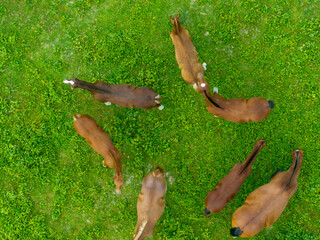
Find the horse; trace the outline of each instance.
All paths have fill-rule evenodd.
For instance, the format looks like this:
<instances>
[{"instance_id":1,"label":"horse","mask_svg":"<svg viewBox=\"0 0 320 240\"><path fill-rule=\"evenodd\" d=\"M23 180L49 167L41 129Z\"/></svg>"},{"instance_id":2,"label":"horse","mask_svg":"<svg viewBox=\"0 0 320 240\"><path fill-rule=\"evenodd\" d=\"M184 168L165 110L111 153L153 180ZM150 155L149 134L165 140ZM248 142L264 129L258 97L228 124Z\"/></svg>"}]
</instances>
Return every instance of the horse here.
<instances>
[{"instance_id":1,"label":"horse","mask_svg":"<svg viewBox=\"0 0 320 240\"><path fill-rule=\"evenodd\" d=\"M271 226L280 216L284 210L290 199L295 193L298 187L297 181L303 160L303 151L298 149L290 153L293 158L291 166L288 170L283 172L279 171L276 172L269 183L258 188L248 195L243 205L235 211L232 217L232 227L229 231L233 237L251 237L257 234L265 227Z\"/></svg>"},{"instance_id":2,"label":"horse","mask_svg":"<svg viewBox=\"0 0 320 240\"><path fill-rule=\"evenodd\" d=\"M232 122L245 123L250 121L254 122L258 122L264 120L270 114L271 110L274 106L274 101L270 100L260 97L254 97L250 99L244 99L240 98L234 99L226 99L221 96L216 92L212 95L210 94L208 85L204 78L203 74L199 72L198 77L198 90L203 96L206 102L207 106L207 110L216 117L220 117Z\"/></svg>"},{"instance_id":3,"label":"horse","mask_svg":"<svg viewBox=\"0 0 320 240\"><path fill-rule=\"evenodd\" d=\"M121 192L121 188L123 183L122 168L121 160L122 156L120 152L114 145L112 141L108 135L101 127L97 125L97 123L94 118L93 118L88 115L84 115L76 114L73 116L74 120L74 127L77 133L84 138L89 145L98 153L104 158L103 163L102 161L104 167L109 167L115 169L115 176L113 177L116 188L119 195Z\"/></svg>"},{"instance_id":4,"label":"horse","mask_svg":"<svg viewBox=\"0 0 320 240\"><path fill-rule=\"evenodd\" d=\"M101 81L97 81L93 84L74 78L71 80L66 79L62 82L71 85L72 90L74 88L81 88L87 90L91 92L94 99L101 102L105 103L106 105L110 105L113 103L120 106L125 107L133 108L134 107L144 109L150 109L157 106L160 111L164 108L160 103L161 99L160 95L156 91L151 88L147 87L137 87L132 85L124 84L109 84Z\"/></svg>"},{"instance_id":5,"label":"horse","mask_svg":"<svg viewBox=\"0 0 320 240\"><path fill-rule=\"evenodd\" d=\"M196 50L191 41L191 38L188 31L183 27L180 21L180 14L174 18L170 16L171 21L173 25L173 29L170 35L171 38L175 47L175 53L176 59L181 70L182 77L188 84L193 85L193 87L197 92L197 84L198 80L197 79L198 73L204 74L206 62L202 66L199 62L199 58Z\"/></svg>"},{"instance_id":6,"label":"horse","mask_svg":"<svg viewBox=\"0 0 320 240\"><path fill-rule=\"evenodd\" d=\"M134 235L133 240L142 240L146 238L151 237L156 223L161 216L164 210L165 206L165 194L167 190L167 186L166 182L164 178L164 171L161 167L157 166L154 171L150 173L144 178L141 191L138 198L137 207L137 213L138 217Z\"/></svg>"},{"instance_id":7,"label":"horse","mask_svg":"<svg viewBox=\"0 0 320 240\"><path fill-rule=\"evenodd\" d=\"M231 169L230 173L220 180L220 181L215 188L209 192L205 200L205 206L204 215L208 216L212 213L217 213L221 211L225 207L229 201L231 201L238 192L246 178L250 175L252 171L251 166L259 153L266 144L263 139L259 139L254 146L253 150L244 162L240 162L235 164L235 166Z\"/></svg>"}]
</instances>

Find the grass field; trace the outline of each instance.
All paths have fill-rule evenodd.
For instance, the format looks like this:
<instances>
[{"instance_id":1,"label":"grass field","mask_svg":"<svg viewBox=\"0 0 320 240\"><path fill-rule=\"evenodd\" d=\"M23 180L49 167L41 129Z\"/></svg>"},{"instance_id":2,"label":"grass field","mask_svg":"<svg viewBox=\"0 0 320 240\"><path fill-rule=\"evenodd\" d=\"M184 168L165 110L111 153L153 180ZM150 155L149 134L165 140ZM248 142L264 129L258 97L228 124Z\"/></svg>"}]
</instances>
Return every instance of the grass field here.
<instances>
[{"instance_id":1,"label":"grass field","mask_svg":"<svg viewBox=\"0 0 320 240\"><path fill-rule=\"evenodd\" d=\"M299 187L281 216L273 226L263 230L251 239L320 239L320 70L320 1L246 1L205 1L199 0L183 1L145 0L47 1L27 0L21 1L3 0L0 4L1 25L0 32L0 140L0 239L131 239L137 218L136 205L143 177L158 165L165 168L168 187L165 210L154 230L153 239L230 239L231 216L253 190L269 182L269 177L278 169L286 170L292 162L290 152L298 148L304 150L304 160L298 181ZM207 111L204 98L183 81L175 56L170 34L172 27L169 17L181 13L181 22L189 32L201 60L208 64L205 77L212 89L216 85L224 98L249 98L256 96L274 100L275 107L267 119L261 122L241 124L214 117ZM74 77L91 82L99 80L111 83L153 87L162 97L162 104L166 107L161 111L123 108L115 105L107 106L94 100L89 92L63 84L64 79ZM237 195L223 211L208 218L203 216L205 196L235 164L246 159L257 139L263 137L267 143L253 165L253 171ZM122 154L124 184L121 195L116 194L112 178L115 170L102 168L102 158L74 130L72 117L74 113L88 114L96 119L98 123L109 135Z\"/></svg>"}]
</instances>

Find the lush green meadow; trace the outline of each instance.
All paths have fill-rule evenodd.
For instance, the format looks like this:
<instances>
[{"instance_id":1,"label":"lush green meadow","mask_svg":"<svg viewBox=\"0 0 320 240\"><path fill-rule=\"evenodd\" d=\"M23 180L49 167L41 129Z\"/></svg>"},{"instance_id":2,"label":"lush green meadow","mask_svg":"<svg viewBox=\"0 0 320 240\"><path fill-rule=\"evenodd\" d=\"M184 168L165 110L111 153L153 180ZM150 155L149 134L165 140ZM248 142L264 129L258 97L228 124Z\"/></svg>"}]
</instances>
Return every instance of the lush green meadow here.
<instances>
[{"instance_id":1,"label":"lush green meadow","mask_svg":"<svg viewBox=\"0 0 320 240\"><path fill-rule=\"evenodd\" d=\"M298 148L304 150L304 160L298 181L299 187L281 216L273 226L263 230L251 239L320 239L320 53L320 1L257 1L149 0L69 1L29 0L21 1L3 0L0 4L0 140L0 239L132 239L137 218L136 205L143 177L159 165L165 168L168 187L165 210L154 230L153 239L230 239L231 217L234 211L243 204L248 194L260 186L269 182L270 176L278 169L286 170L292 162L290 152ZM218 86L220 94L226 98L248 98L259 96L274 100L275 106L268 118L261 122L240 124L213 117L207 110L203 97L183 81L175 56L170 34L172 27L169 17L180 13L183 26L189 31L201 61L208 64L205 77L211 88ZM94 100L89 92L63 84L64 79L74 77L90 82L103 81L110 83L153 87L162 97L162 103L165 107L162 111L125 108L113 105L107 106ZM236 196L223 211L208 218L203 215L205 196L236 163L246 159L257 139L262 137L267 143L253 165L253 171ZM117 195L112 178L115 170L102 168L102 158L74 130L72 117L75 113L88 114L96 119L98 123L109 135L123 156L122 162L124 182L121 195Z\"/></svg>"}]
</instances>

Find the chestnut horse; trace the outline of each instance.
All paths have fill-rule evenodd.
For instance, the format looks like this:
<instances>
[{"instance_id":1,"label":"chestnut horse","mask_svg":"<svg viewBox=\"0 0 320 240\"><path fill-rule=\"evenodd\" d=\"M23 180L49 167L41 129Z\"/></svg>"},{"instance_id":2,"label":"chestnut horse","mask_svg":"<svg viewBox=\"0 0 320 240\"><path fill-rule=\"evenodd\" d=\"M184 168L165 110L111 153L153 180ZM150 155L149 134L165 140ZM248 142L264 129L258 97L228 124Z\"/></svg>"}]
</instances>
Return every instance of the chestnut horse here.
<instances>
[{"instance_id":1,"label":"chestnut horse","mask_svg":"<svg viewBox=\"0 0 320 240\"><path fill-rule=\"evenodd\" d=\"M252 171L251 166L255 160L257 156L261 150L266 144L263 139L259 139L256 143L253 150L248 157L243 163L238 163L231 169L230 173L221 180L214 189L209 192L206 198L205 203L206 209L205 207L204 214L205 216L209 216L212 213L217 213L221 211L225 207L227 203L233 199L236 194L237 194L246 178L250 175Z\"/></svg>"},{"instance_id":2,"label":"chestnut horse","mask_svg":"<svg viewBox=\"0 0 320 240\"><path fill-rule=\"evenodd\" d=\"M176 59L181 70L181 74L183 79L189 84L193 85L194 88L197 92L197 81L198 83L197 77L199 72L203 74L205 70L203 66L199 62L199 58L195 48L191 42L191 38L188 31L183 27L180 21L180 14L174 18L170 17L171 21L173 25L173 29L170 35L171 38L175 47L175 53Z\"/></svg>"},{"instance_id":3,"label":"chestnut horse","mask_svg":"<svg viewBox=\"0 0 320 240\"><path fill-rule=\"evenodd\" d=\"M112 141L108 135L101 127L97 125L97 121L88 115L75 114L73 117L74 119L74 127L77 133L84 138L89 145L104 158L103 165L105 167L115 168L115 173L114 182L116 186L118 195L121 192L121 188L123 183L122 170L121 160L122 156L118 149L114 145Z\"/></svg>"},{"instance_id":4,"label":"chestnut horse","mask_svg":"<svg viewBox=\"0 0 320 240\"><path fill-rule=\"evenodd\" d=\"M71 80L65 79L63 83L71 85L72 88L81 88L87 90L91 92L95 100L105 103L106 105L110 105L112 103L124 107L134 107L144 109L150 109L154 107L158 107L161 111L164 107L160 105L161 99L160 95L158 95L156 91L151 88L147 87L137 87L132 85L124 84L117 84L119 85L105 83L100 81L98 81L93 84L74 78Z\"/></svg>"},{"instance_id":5,"label":"chestnut horse","mask_svg":"<svg viewBox=\"0 0 320 240\"><path fill-rule=\"evenodd\" d=\"M273 177L269 183L262 186L249 194L243 205L235 211L232 217L232 228L230 231L231 235L235 237L251 237L257 234L265 227L271 226L281 215L290 199L294 194L298 188L297 179L298 178L303 160L303 150L296 150L291 153L293 160L289 170L282 172L277 172Z\"/></svg>"},{"instance_id":6,"label":"chestnut horse","mask_svg":"<svg viewBox=\"0 0 320 240\"><path fill-rule=\"evenodd\" d=\"M150 173L144 178L141 191L138 198L137 207L137 212L138 218L133 239L136 240L142 240L148 237L151 237L156 223L161 216L164 210L165 206L165 199L164 197L167 190L167 186L164 177L164 172L162 168L156 167L154 171Z\"/></svg>"},{"instance_id":7,"label":"chestnut horse","mask_svg":"<svg viewBox=\"0 0 320 240\"><path fill-rule=\"evenodd\" d=\"M208 111L217 117L220 117L232 122L244 123L250 121L254 122L258 122L264 120L270 114L271 110L274 106L273 100L268 100L264 98L258 97L254 97L248 100L246 99L226 99L221 96L215 92L213 95L210 94L208 85L204 78L203 74L199 73L198 76L198 86L199 92L201 92L206 102Z\"/></svg>"}]
</instances>

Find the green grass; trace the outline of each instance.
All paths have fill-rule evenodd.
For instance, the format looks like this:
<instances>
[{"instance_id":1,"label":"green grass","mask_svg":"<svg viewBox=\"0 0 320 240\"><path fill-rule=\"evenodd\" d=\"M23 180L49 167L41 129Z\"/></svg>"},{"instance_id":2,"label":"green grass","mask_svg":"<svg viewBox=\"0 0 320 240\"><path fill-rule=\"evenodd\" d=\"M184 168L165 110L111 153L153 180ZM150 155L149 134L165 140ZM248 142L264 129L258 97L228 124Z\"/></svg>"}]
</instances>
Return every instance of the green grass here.
<instances>
[{"instance_id":1,"label":"green grass","mask_svg":"<svg viewBox=\"0 0 320 240\"><path fill-rule=\"evenodd\" d=\"M131 239L136 221L136 204L143 177L158 165L165 167L168 186L165 211L154 229L153 239L231 239L229 232L233 212L242 205L247 195L255 189L269 181L269 177L278 169L286 170L290 166L292 158L290 152L297 148L304 149L304 160L298 182L299 188L274 226L263 230L252 239L320 239L320 179L319 175L320 105L319 53L320 47L320 1L171 1L155 0L71 1L3 0L0 6L1 27L0 32L0 140L0 239ZM227 98L247 98L259 96L274 100L275 107L267 119L258 123L236 124L214 117L207 111L204 99L183 81L174 54L174 48L169 35L172 29L169 17L181 13L182 24L188 29L201 60L209 63L205 78L211 87L218 86L220 94ZM73 77L92 82L99 80L112 83L152 87L163 97L164 111L133 109L105 105L94 100L89 92L71 88L62 83L64 79ZM112 178L114 170L102 168L102 159L74 130L72 117L74 113L88 114L95 118L111 138L123 155L123 173L125 181L121 195L116 195ZM206 195L237 162L244 161L260 136L264 138L267 144L253 165L253 171L237 195L222 212L205 219L202 213Z\"/></svg>"}]
</instances>

